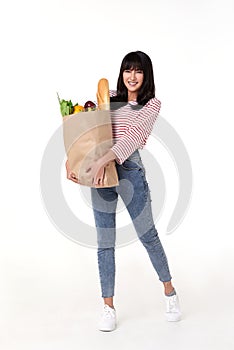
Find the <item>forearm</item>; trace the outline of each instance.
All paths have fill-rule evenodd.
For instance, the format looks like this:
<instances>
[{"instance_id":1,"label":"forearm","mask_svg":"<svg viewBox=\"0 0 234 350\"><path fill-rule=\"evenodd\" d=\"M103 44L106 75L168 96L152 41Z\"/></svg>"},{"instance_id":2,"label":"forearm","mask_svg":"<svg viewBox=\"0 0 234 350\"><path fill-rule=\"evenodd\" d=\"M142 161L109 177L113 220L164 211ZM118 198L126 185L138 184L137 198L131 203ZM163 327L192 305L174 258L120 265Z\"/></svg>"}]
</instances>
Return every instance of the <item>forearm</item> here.
<instances>
[{"instance_id":1,"label":"forearm","mask_svg":"<svg viewBox=\"0 0 234 350\"><path fill-rule=\"evenodd\" d=\"M111 161L115 160L116 158L116 154L110 149L107 153L98 160L99 165L101 166L105 166Z\"/></svg>"}]
</instances>

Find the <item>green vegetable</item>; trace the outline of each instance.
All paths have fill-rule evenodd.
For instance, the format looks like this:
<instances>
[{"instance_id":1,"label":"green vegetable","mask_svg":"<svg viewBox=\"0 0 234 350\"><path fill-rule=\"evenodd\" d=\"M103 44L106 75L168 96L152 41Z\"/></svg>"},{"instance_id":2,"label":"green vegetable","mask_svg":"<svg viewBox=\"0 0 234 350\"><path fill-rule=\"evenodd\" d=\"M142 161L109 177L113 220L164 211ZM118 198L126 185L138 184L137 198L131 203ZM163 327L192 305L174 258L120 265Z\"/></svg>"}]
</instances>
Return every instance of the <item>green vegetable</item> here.
<instances>
[{"instance_id":1,"label":"green vegetable","mask_svg":"<svg viewBox=\"0 0 234 350\"><path fill-rule=\"evenodd\" d=\"M61 113L63 117L67 115L69 115L73 113L74 109L74 107L71 101L72 100L65 100L63 99L61 100L57 92L58 101L59 99L60 109Z\"/></svg>"}]
</instances>

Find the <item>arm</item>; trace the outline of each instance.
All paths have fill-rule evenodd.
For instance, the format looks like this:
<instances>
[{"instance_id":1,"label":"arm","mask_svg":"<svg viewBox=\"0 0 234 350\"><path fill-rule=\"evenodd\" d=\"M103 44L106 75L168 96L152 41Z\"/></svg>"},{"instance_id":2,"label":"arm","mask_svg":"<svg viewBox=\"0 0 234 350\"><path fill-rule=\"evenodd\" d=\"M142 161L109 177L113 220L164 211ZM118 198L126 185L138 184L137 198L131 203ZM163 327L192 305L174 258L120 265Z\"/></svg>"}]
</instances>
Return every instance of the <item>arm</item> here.
<instances>
[{"instance_id":1,"label":"arm","mask_svg":"<svg viewBox=\"0 0 234 350\"><path fill-rule=\"evenodd\" d=\"M76 176L71 170L69 165L68 160L67 160L65 164L67 175L67 179L68 179L76 183L79 183L79 181Z\"/></svg>"},{"instance_id":2,"label":"arm","mask_svg":"<svg viewBox=\"0 0 234 350\"><path fill-rule=\"evenodd\" d=\"M144 146L148 138L152 131L155 122L160 110L161 106L161 102L156 98L152 98L140 111L137 117L126 132L123 137L121 137L111 149L116 155L116 159L119 164L122 164L135 150Z\"/></svg>"},{"instance_id":3,"label":"arm","mask_svg":"<svg viewBox=\"0 0 234 350\"><path fill-rule=\"evenodd\" d=\"M105 166L111 161L115 160L116 158L116 157L115 153L111 150L109 150L106 154L93 163L90 168L87 169L87 172L91 172L91 177L93 180L94 185L99 185L97 184L103 185L104 176Z\"/></svg>"},{"instance_id":4,"label":"arm","mask_svg":"<svg viewBox=\"0 0 234 350\"><path fill-rule=\"evenodd\" d=\"M116 96L117 95L117 91L115 90L109 90L109 93L110 97Z\"/></svg>"}]
</instances>

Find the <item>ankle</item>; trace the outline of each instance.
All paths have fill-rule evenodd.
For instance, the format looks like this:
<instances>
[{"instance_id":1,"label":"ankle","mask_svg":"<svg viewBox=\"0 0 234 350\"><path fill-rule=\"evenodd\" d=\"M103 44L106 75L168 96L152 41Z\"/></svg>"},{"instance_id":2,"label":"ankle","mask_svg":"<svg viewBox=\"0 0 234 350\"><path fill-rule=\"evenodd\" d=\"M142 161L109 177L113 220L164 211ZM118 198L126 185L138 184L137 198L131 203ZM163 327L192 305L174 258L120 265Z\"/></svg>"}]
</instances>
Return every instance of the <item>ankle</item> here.
<instances>
[{"instance_id":1,"label":"ankle","mask_svg":"<svg viewBox=\"0 0 234 350\"><path fill-rule=\"evenodd\" d=\"M172 297L170 296L176 295L176 291L174 288L169 292L165 292L165 295L169 297Z\"/></svg>"},{"instance_id":2,"label":"ankle","mask_svg":"<svg viewBox=\"0 0 234 350\"><path fill-rule=\"evenodd\" d=\"M169 282L163 282L164 286L164 291L165 295L167 295L173 293L175 289L174 288L171 281L167 281Z\"/></svg>"},{"instance_id":3,"label":"ankle","mask_svg":"<svg viewBox=\"0 0 234 350\"><path fill-rule=\"evenodd\" d=\"M113 301L113 297L106 297L108 298L103 298L104 304L105 304L114 309Z\"/></svg>"}]
</instances>

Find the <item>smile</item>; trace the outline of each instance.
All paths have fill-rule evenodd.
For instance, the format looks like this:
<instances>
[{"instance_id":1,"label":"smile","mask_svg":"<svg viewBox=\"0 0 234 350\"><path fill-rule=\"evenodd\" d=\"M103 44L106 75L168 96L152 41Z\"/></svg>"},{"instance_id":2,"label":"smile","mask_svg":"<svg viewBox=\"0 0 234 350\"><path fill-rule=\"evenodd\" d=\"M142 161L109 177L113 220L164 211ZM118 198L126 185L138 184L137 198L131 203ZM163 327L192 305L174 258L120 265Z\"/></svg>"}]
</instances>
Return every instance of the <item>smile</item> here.
<instances>
[{"instance_id":1,"label":"smile","mask_svg":"<svg viewBox=\"0 0 234 350\"><path fill-rule=\"evenodd\" d=\"M129 80L128 84L132 86L138 85L137 84L137 82L130 82Z\"/></svg>"}]
</instances>

